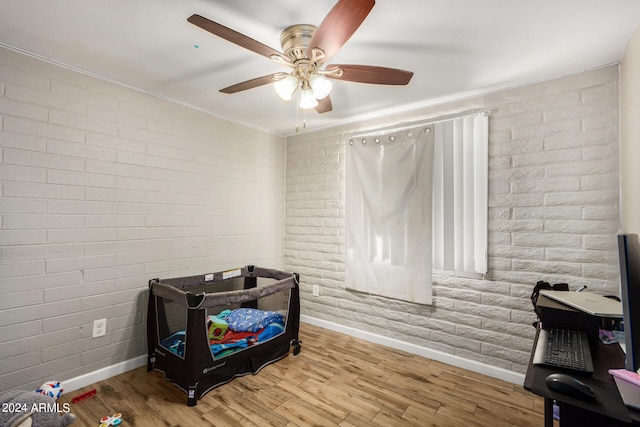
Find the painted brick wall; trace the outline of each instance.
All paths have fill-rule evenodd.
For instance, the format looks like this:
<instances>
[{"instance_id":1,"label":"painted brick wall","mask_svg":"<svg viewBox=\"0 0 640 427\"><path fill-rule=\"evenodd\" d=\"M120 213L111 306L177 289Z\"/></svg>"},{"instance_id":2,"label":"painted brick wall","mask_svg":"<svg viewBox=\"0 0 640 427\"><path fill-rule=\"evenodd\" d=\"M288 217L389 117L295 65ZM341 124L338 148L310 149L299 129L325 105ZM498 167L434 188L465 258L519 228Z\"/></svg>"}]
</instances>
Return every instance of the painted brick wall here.
<instances>
[{"instance_id":1,"label":"painted brick wall","mask_svg":"<svg viewBox=\"0 0 640 427\"><path fill-rule=\"evenodd\" d=\"M152 278L205 273L252 264L283 268L284 186L284 139L224 121L206 114L11 52L0 48L0 391L19 387L34 388L49 379L66 380L146 353L145 326L147 281ZM107 318L107 336L92 339L92 321Z\"/></svg>"},{"instance_id":2,"label":"painted brick wall","mask_svg":"<svg viewBox=\"0 0 640 427\"><path fill-rule=\"evenodd\" d=\"M530 322L535 320L529 298L534 284L539 280L569 283L573 290L584 284L597 293L618 293L618 276L615 237L618 227L619 151L618 132L618 68L614 66L548 82L440 105L287 138L285 269L300 272L302 280L303 315L392 338L520 374L526 369L535 331ZM342 134L420 120L480 108L490 110L489 247L489 272L484 279L434 276L434 306L422 306L350 292L344 286L345 211L345 146L341 141ZM312 285L319 285L321 296L312 296Z\"/></svg>"}]
</instances>

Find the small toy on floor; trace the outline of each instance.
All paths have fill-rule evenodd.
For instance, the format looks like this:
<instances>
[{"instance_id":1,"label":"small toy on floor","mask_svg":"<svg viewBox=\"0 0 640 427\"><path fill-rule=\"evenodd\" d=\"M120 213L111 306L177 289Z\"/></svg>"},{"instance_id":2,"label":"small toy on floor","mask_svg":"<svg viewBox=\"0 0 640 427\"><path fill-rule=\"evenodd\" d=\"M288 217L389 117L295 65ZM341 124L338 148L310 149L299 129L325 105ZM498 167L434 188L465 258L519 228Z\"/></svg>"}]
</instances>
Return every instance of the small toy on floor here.
<instances>
[{"instance_id":1,"label":"small toy on floor","mask_svg":"<svg viewBox=\"0 0 640 427\"><path fill-rule=\"evenodd\" d=\"M121 424L122 420L122 415L121 413L117 413L112 416L108 417L103 417L100 421L100 427L102 427L117 426Z\"/></svg>"},{"instance_id":2,"label":"small toy on floor","mask_svg":"<svg viewBox=\"0 0 640 427\"><path fill-rule=\"evenodd\" d=\"M95 388L92 389L84 393L82 393L73 397L71 401L74 404L94 396L98 393L97 392Z\"/></svg>"},{"instance_id":3,"label":"small toy on floor","mask_svg":"<svg viewBox=\"0 0 640 427\"><path fill-rule=\"evenodd\" d=\"M36 388L36 393L40 393L48 396L53 398L57 400L62 395L63 391L62 384L57 381L49 381L40 386L37 390Z\"/></svg>"}]
</instances>

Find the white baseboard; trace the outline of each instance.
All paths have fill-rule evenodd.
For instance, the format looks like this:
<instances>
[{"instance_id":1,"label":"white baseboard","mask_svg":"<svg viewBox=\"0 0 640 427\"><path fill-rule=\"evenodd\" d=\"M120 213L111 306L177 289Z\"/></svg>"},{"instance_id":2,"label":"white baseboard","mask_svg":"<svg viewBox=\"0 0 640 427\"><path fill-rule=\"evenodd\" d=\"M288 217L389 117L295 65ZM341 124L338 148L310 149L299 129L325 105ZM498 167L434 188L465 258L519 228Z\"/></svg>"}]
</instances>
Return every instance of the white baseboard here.
<instances>
[{"instance_id":1,"label":"white baseboard","mask_svg":"<svg viewBox=\"0 0 640 427\"><path fill-rule=\"evenodd\" d=\"M382 336L369 332L349 327L309 316L301 315L301 321L371 342L407 352L465 369L515 384L522 385L524 381L524 375L501 368L470 360L436 350L420 346L388 337Z\"/></svg>"},{"instance_id":2,"label":"white baseboard","mask_svg":"<svg viewBox=\"0 0 640 427\"><path fill-rule=\"evenodd\" d=\"M138 357L121 362L77 377L61 381L62 382L65 394L98 382L140 367L146 365L147 361L147 355L138 356Z\"/></svg>"},{"instance_id":3,"label":"white baseboard","mask_svg":"<svg viewBox=\"0 0 640 427\"><path fill-rule=\"evenodd\" d=\"M524 381L524 375L482 363L462 358L457 356L387 337L309 316L301 315L301 321L371 342L404 351L492 377L515 384L521 385ZM142 355L80 376L62 381L65 394L145 365L147 361L147 355Z\"/></svg>"}]
</instances>

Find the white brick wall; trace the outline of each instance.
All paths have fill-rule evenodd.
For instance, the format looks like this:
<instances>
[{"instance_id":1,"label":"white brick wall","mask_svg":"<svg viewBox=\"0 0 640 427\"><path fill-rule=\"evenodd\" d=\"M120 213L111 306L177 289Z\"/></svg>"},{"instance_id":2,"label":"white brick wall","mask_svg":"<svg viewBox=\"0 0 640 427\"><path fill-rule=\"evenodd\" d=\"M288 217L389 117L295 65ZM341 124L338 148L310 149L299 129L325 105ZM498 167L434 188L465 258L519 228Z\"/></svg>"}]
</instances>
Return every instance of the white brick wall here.
<instances>
[{"instance_id":1,"label":"white brick wall","mask_svg":"<svg viewBox=\"0 0 640 427\"><path fill-rule=\"evenodd\" d=\"M610 67L536 85L518 88L468 100L424 108L398 115L287 137L285 268L301 274L303 315L397 339L517 373L525 372L535 331L531 324L534 319L529 296L538 279L553 283L568 282L574 289L584 284L596 292L617 294L617 257L615 237L618 226L618 68ZM489 272L484 280L434 276L434 306L422 306L349 292L344 287L345 146L339 141L342 134L419 120L478 108L490 109ZM320 297L311 296L311 284L320 286Z\"/></svg>"},{"instance_id":2,"label":"white brick wall","mask_svg":"<svg viewBox=\"0 0 640 427\"><path fill-rule=\"evenodd\" d=\"M386 336L520 373L527 363L533 332L529 294L536 280L585 284L597 292L617 293L617 259L614 236L618 226L618 74L616 66L550 82L287 138L286 151L286 193L282 139L230 123L123 88L0 49L0 361L0 390L36 386L48 379L68 379L145 353L145 290L149 278L198 273L252 263L296 271L302 275L303 314ZM485 280L435 277L434 306L426 307L352 293L344 289L344 146L339 142L341 134L477 108L490 108L490 271ZM108 318L107 336L91 339L92 321ZM310 296L313 283L321 287L320 297Z\"/></svg>"},{"instance_id":3,"label":"white brick wall","mask_svg":"<svg viewBox=\"0 0 640 427\"><path fill-rule=\"evenodd\" d=\"M283 268L284 186L284 139L240 126L115 85L0 49L0 391L19 387L34 388L49 379L66 380L146 353L145 324L147 283L150 278L195 274L252 264ZM107 336L91 339L93 319L107 318Z\"/></svg>"}]
</instances>

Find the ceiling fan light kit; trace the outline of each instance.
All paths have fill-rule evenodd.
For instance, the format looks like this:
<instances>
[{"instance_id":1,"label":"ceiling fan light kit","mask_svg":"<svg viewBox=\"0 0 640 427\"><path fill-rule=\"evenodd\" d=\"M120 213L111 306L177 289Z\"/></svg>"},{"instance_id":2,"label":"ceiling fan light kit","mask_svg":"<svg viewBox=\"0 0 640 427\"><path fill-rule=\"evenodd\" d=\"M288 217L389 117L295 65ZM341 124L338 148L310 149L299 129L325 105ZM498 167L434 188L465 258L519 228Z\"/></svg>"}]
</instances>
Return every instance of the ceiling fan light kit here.
<instances>
[{"instance_id":1,"label":"ceiling fan light kit","mask_svg":"<svg viewBox=\"0 0 640 427\"><path fill-rule=\"evenodd\" d=\"M339 0L318 27L306 24L293 25L285 28L280 37L282 53L227 27L195 14L188 18L187 21L221 38L271 59L275 62L291 69L289 73L280 72L252 79L221 89L221 92L231 94L274 82L274 88L279 97L286 101L291 100L295 92L299 89L299 108L306 109L315 108L318 113L325 113L332 110L332 105L329 95L332 89L331 79L363 83L387 85L407 85L414 74L409 71L385 67L362 65L325 65L326 61L337 52L359 27L368 15L375 4L375 0Z\"/></svg>"},{"instance_id":2,"label":"ceiling fan light kit","mask_svg":"<svg viewBox=\"0 0 640 427\"><path fill-rule=\"evenodd\" d=\"M315 98L322 99L329 95L332 89L332 85L331 81L327 79L324 75L315 73L317 74L312 74L309 78L309 83L313 91Z\"/></svg>"},{"instance_id":3,"label":"ceiling fan light kit","mask_svg":"<svg viewBox=\"0 0 640 427\"><path fill-rule=\"evenodd\" d=\"M304 86L302 87L299 105L300 108L305 109L315 108L318 104L318 100L315 97L312 89L307 85L306 89Z\"/></svg>"},{"instance_id":4,"label":"ceiling fan light kit","mask_svg":"<svg viewBox=\"0 0 640 427\"><path fill-rule=\"evenodd\" d=\"M277 94L285 101L289 101L299 87L301 92L299 107L304 109L315 108L318 104L317 100L327 97L330 93L332 88L332 84L327 78L324 72L317 69L314 63L310 63L305 59L295 61L292 67L295 67L292 72L283 76L276 76L277 80L274 84L274 88ZM330 72L332 76L342 74L342 69L335 69Z\"/></svg>"},{"instance_id":5,"label":"ceiling fan light kit","mask_svg":"<svg viewBox=\"0 0 640 427\"><path fill-rule=\"evenodd\" d=\"M293 94L298 86L298 79L294 76L288 73L286 76L278 80L274 84L274 88L276 92L280 98L286 101L291 100Z\"/></svg>"}]
</instances>

